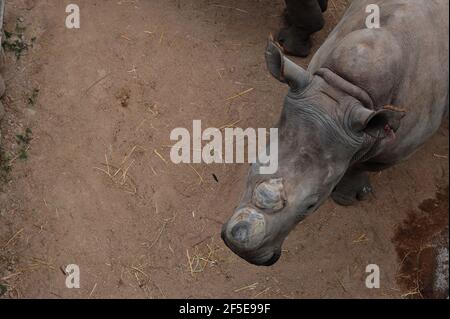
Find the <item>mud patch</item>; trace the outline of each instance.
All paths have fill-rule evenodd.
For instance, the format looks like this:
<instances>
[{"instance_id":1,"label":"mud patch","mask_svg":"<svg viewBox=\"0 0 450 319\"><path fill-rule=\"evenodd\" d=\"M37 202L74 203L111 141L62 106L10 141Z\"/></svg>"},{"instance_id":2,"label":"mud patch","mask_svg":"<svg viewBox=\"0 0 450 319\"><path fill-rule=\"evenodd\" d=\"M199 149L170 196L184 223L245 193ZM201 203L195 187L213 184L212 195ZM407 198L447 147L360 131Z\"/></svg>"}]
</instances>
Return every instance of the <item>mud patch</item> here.
<instances>
[{"instance_id":1,"label":"mud patch","mask_svg":"<svg viewBox=\"0 0 450 319\"><path fill-rule=\"evenodd\" d=\"M435 198L425 200L418 206L418 210L413 211L409 213L407 218L397 229L393 241L396 246L397 253L401 262L399 272L397 279L399 284L405 291L402 296L406 298L447 298L449 295L449 287L448 264L449 260L448 251L449 240L448 233L449 218L448 214L449 204L448 196L449 190L448 184L446 187L439 187Z\"/></svg>"}]
</instances>

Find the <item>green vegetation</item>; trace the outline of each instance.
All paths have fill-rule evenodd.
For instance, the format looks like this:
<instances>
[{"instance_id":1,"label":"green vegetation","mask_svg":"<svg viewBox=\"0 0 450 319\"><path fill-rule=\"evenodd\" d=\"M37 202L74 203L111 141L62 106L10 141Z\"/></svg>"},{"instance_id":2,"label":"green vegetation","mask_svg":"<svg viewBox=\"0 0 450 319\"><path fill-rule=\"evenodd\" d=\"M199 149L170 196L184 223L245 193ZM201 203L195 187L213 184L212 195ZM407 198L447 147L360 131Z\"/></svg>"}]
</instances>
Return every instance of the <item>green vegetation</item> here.
<instances>
[{"instance_id":1,"label":"green vegetation","mask_svg":"<svg viewBox=\"0 0 450 319\"><path fill-rule=\"evenodd\" d=\"M21 144L28 146L32 139L32 132L30 128L27 128L25 132L25 134L20 134L16 135L17 141Z\"/></svg>"},{"instance_id":2,"label":"green vegetation","mask_svg":"<svg viewBox=\"0 0 450 319\"><path fill-rule=\"evenodd\" d=\"M34 89L33 90L31 95L28 99L28 101L29 105L34 106L37 102L38 97L39 93L40 90L36 88Z\"/></svg>"},{"instance_id":3,"label":"green vegetation","mask_svg":"<svg viewBox=\"0 0 450 319\"><path fill-rule=\"evenodd\" d=\"M27 42L24 33L26 31L26 27L23 24L23 18L17 19L15 28L14 32L9 32L11 31L4 30L4 39L2 43L2 46L5 51L13 52L18 60L23 55L35 41L36 39L34 36L31 40L31 44Z\"/></svg>"},{"instance_id":4,"label":"green vegetation","mask_svg":"<svg viewBox=\"0 0 450 319\"><path fill-rule=\"evenodd\" d=\"M0 297L6 293L7 291L7 287L4 285L0 283Z\"/></svg>"},{"instance_id":5,"label":"green vegetation","mask_svg":"<svg viewBox=\"0 0 450 319\"><path fill-rule=\"evenodd\" d=\"M18 154L18 158L22 160L26 160L28 157L27 151L30 143L32 139L32 133L31 129L27 128L25 132L25 134L20 134L15 136L20 147L21 147Z\"/></svg>"}]
</instances>

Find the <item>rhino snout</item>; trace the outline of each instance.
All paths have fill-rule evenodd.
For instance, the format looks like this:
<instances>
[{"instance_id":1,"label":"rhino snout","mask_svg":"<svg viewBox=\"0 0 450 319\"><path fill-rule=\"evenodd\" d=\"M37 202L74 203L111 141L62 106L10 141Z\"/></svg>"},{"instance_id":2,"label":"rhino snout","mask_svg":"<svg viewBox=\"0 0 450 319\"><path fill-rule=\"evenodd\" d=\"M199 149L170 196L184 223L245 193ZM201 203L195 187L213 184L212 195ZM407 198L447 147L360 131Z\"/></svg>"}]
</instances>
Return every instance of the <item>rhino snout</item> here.
<instances>
[{"instance_id":1,"label":"rhino snout","mask_svg":"<svg viewBox=\"0 0 450 319\"><path fill-rule=\"evenodd\" d=\"M254 209L252 208L243 208L235 213L231 219L223 227L222 232L222 236L227 245L234 251L239 252L256 249L262 244L266 234L266 224L265 217Z\"/></svg>"}]
</instances>

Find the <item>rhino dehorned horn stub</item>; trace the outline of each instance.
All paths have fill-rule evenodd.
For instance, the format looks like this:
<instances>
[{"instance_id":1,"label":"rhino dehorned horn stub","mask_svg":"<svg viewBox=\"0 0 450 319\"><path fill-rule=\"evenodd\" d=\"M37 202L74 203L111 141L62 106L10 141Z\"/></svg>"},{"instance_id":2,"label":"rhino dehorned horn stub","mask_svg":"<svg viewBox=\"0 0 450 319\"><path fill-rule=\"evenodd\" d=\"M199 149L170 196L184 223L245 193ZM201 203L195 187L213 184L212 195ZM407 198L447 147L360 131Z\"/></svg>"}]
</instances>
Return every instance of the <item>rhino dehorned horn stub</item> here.
<instances>
[{"instance_id":1,"label":"rhino dehorned horn stub","mask_svg":"<svg viewBox=\"0 0 450 319\"><path fill-rule=\"evenodd\" d=\"M253 201L255 205L259 208L263 209L267 209L277 211L281 210L286 204L286 197L284 191L283 182L282 178L276 178L263 182L256 186L253 195Z\"/></svg>"}]
</instances>

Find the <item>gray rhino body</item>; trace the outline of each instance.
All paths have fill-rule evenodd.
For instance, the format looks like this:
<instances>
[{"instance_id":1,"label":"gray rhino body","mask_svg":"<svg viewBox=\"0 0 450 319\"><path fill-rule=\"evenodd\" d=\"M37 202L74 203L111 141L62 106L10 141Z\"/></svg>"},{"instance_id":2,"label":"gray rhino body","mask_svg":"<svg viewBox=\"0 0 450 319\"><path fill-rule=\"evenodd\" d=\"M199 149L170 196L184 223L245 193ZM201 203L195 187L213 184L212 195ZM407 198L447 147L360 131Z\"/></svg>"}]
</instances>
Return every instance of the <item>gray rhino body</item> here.
<instances>
[{"instance_id":1,"label":"gray rhino body","mask_svg":"<svg viewBox=\"0 0 450 319\"><path fill-rule=\"evenodd\" d=\"M439 128L444 114L448 111L449 67L448 52L449 21L448 0L382 0L380 1L354 1L338 25L315 55L308 68L312 74L325 67L365 91L370 97L374 109L378 109L386 105L393 105L404 109L406 113L397 132L395 141L387 145L383 142L367 162L367 164L391 165L410 156ZM365 8L369 4L378 4L381 14L380 29L364 29Z\"/></svg>"},{"instance_id":2,"label":"gray rhino body","mask_svg":"<svg viewBox=\"0 0 450 319\"><path fill-rule=\"evenodd\" d=\"M371 190L367 171L385 169L409 157L435 133L448 112L448 39L449 33L448 0L359 0L353 2L340 22L314 56L306 72L285 57L277 44L270 40L266 52L267 67L275 78L288 84L290 88L286 97L279 122L279 168L277 173L269 176L259 174L259 164L252 165L248 177L247 187L234 214L223 227L222 236L226 244L237 254L253 264L270 266L280 258L283 241L296 224L319 207L330 195L338 204L349 205L364 198ZM370 29L366 28L367 6L375 3L380 9L380 28Z\"/></svg>"}]
</instances>

